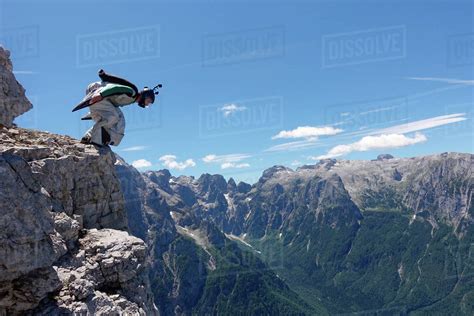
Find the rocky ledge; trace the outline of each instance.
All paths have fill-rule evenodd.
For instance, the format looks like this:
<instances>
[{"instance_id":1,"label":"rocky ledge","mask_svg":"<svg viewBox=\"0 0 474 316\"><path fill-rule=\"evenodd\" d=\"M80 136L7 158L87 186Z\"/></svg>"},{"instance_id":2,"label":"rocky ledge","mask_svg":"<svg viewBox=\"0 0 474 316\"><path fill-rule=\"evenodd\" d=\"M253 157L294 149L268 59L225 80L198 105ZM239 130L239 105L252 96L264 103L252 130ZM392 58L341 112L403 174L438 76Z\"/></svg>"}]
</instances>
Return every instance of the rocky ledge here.
<instances>
[{"instance_id":1,"label":"rocky ledge","mask_svg":"<svg viewBox=\"0 0 474 316\"><path fill-rule=\"evenodd\" d=\"M4 128L0 129L0 185L2 189L0 196L0 314L97 314L151 314L155 313L149 288L147 267L145 263L146 247L143 241L128 234L123 195L120 190L120 184L114 169L115 155L109 150L81 144L70 137L19 128Z\"/></svg>"}]
</instances>

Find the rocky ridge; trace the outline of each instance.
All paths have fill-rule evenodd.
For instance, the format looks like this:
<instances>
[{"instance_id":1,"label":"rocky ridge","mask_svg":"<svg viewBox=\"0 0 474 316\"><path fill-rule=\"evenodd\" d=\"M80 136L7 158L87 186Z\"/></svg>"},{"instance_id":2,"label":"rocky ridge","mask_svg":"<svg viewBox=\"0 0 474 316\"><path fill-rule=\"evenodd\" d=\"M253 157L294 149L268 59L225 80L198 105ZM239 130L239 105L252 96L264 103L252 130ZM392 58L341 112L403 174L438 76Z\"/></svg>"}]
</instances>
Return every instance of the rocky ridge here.
<instances>
[{"instance_id":1,"label":"rocky ridge","mask_svg":"<svg viewBox=\"0 0 474 316\"><path fill-rule=\"evenodd\" d=\"M2 47L0 46L0 124L11 128L14 118L26 112L32 108L32 104L30 102L25 96L25 90L17 81L13 73L13 67L10 58L10 52Z\"/></svg>"}]
</instances>

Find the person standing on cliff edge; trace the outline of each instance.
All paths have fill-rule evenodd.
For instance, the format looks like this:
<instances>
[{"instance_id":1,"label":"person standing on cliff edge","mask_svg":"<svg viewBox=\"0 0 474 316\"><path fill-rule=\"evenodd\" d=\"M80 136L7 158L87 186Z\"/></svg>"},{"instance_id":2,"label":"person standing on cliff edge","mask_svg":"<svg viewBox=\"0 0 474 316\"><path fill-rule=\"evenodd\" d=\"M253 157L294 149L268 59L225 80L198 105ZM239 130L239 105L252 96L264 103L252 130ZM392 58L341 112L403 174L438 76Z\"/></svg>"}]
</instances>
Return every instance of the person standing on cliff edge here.
<instances>
[{"instance_id":1,"label":"person standing on cliff edge","mask_svg":"<svg viewBox=\"0 0 474 316\"><path fill-rule=\"evenodd\" d=\"M163 85L159 84L152 89L146 87L142 90L138 91L137 87L132 83L122 78L107 73L102 69L97 73L102 81L94 82L88 85L84 99L71 111L73 112L88 107L91 111L80 120L94 120L95 124L89 129L81 139L81 143L102 146L107 146L109 145L118 146L123 138L125 129L125 119L120 107L129 105L137 102L138 106L145 108L154 103L158 90Z\"/></svg>"}]
</instances>

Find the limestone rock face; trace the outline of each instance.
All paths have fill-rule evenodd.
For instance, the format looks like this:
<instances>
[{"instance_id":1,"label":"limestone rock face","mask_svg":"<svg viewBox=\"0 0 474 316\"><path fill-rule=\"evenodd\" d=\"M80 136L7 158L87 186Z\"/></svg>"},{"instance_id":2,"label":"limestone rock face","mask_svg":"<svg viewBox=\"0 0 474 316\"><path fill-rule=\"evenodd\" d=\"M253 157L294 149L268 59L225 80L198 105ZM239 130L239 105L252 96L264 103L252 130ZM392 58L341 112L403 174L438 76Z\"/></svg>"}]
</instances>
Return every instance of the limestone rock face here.
<instances>
[{"instance_id":1,"label":"limestone rock face","mask_svg":"<svg viewBox=\"0 0 474 316\"><path fill-rule=\"evenodd\" d=\"M97 149L92 146L84 145L69 137L25 129L1 127L0 133L0 315L32 314L36 315L99 314L155 315L158 311L154 307L148 279L148 266L146 262L147 247L141 239L129 235L123 196L114 166L116 156L108 149Z\"/></svg>"},{"instance_id":2,"label":"limestone rock face","mask_svg":"<svg viewBox=\"0 0 474 316\"><path fill-rule=\"evenodd\" d=\"M25 90L16 80L12 72L12 65L9 51L0 46L0 124L8 127L12 126L14 118L26 112L32 108L32 105L25 96Z\"/></svg>"},{"instance_id":3,"label":"limestone rock face","mask_svg":"<svg viewBox=\"0 0 474 316\"><path fill-rule=\"evenodd\" d=\"M146 267L144 263L146 255L146 247L143 241L133 236L129 236L127 232L108 229L96 230L97 229L87 230L86 235L79 239L79 248L63 258L57 270L59 279L63 285L57 296L57 300L47 303L36 310L35 313L47 315L78 314L85 313L90 315L101 314L108 314L146 315L154 313L148 306L153 306L152 298L148 290L149 285Z\"/></svg>"},{"instance_id":4,"label":"limestone rock face","mask_svg":"<svg viewBox=\"0 0 474 316\"><path fill-rule=\"evenodd\" d=\"M123 197L118 179L114 170L115 155L108 149L97 150L92 146L81 144L72 138L43 132L17 128L3 128L0 132L0 153L23 158L28 164L33 177L25 177L40 185L49 193L53 212L63 212L71 218L75 216L82 219L84 228L103 228L126 229L127 225Z\"/></svg>"},{"instance_id":5,"label":"limestone rock face","mask_svg":"<svg viewBox=\"0 0 474 316\"><path fill-rule=\"evenodd\" d=\"M35 307L44 296L60 287L60 282L51 266L60 257L66 253L65 243L54 229L54 222L50 212L51 203L47 193L34 179L27 163L21 157L8 155L0 155L0 186L1 190L0 199L0 312L3 306L21 310Z\"/></svg>"},{"instance_id":6,"label":"limestone rock face","mask_svg":"<svg viewBox=\"0 0 474 316\"><path fill-rule=\"evenodd\" d=\"M1 155L0 160L0 186L2 190L0 197L0 207L3 211L0 215L0 238L1 242L0 253L0 282L14 279L22 274L26 274L36 269L50 265L65 252L60 244L55 242L54 222L50 214L51 205L47 194L33 178L27 163L19 157L10 155Z\"/></svg>"}]
</instances>

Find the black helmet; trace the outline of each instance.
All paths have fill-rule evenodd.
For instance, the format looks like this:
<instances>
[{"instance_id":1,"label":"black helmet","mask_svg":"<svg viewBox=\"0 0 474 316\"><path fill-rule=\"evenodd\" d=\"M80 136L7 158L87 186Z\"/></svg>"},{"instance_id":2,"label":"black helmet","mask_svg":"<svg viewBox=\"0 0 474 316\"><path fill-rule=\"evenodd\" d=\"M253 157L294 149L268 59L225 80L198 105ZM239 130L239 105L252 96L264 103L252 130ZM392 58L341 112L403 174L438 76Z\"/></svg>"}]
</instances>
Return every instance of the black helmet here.
<instances>
[{"instance_id":1,"label":"black helmet","mask_svg":"<svg viewBox=\"0 0 474 316\"><path fill-rule=\"evenodd\" d=\"M155 99L155 95L158 95L159 93L158 88L160 88L163 86L160 84L158 85L152 89L147 88L149 87L144 87L144 89L140 91L140 97L138 101L138 104L139 106L144 108L145 106L145 101L147 98L151 99L151 103L154 103Z\"/></svg>"}]
</instances>

